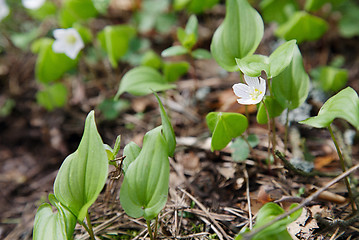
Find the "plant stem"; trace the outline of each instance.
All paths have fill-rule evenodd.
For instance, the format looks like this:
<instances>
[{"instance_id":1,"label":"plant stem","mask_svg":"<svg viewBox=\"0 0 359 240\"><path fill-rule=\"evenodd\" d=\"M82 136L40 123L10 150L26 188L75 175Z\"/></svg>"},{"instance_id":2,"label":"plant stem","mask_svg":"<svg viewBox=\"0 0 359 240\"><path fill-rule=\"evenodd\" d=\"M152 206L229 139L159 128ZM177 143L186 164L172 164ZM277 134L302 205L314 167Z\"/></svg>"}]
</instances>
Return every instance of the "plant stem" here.
<instances>
[{"instance_id":1,"label":"plant stem","mask_svg":"<svg viewBox=\"0 0 359 240\"><path fill-rule=\"evenodd\" d=\"M86 218L88 228L85 229L88 231L88 232L90 236L90 240L91 239L95 240L95 238L94 234L93 229L90 218L89 214L87 211Z\"/></svg>"},{"instance_id":2,"label":"plant stem","mask_svg":"<svg viewBox=\"0 0 359 240\"><path fill-rule=\"evenodd\" d=\"M150 222L149 220L146 220L148 231L149 235L151 240L155 240L154 239L151 227Z\"/></svg>"},{"instance_id":3,"label":"plant stem","mask_svg":"<svg viewBox=\"0 0 359 240\"><path fill-rule=\"evenodd\" d=\"M289 119L289 108L285 109L287 110L286 115L285 129L284 144L284 155L286 155L287 148L288 146L287 147L288 143L288 135Z\"/></svg>"},{"instance_id":4,"label":"plant stem","mask_svg":"<svg viewBox=\"0 0 359 240\"><path fill-rule=\"evenodd\" d=\"M274 162L276 162L276 158L277 159L275 155L273 147L274 147L274 143L272 141L272 148L270 148L271 139L270 134L271 136L271 127L269 113L266 105L264 101L262 100L263 105L266 111L267 119L268 135L268 160L270 164L270 153L272 153L273 158Z\"/></svg>"},{"instance_id":5,"label":"plant stem","mask_svg":"<svg viewBox=\"0 0 359 240\"><path fill-rule=\"evenodd\" d=\"M345 162L341 152L340 148L334 135L332 129L330 125L329 124L328 129L329 131L335 146L340 160L341 167L343 172L346 172ZM351 202L352 210L355 211L356 211L357 208L356 208L352 192L350 187L350 183L349 182L348 177L345 177L344 179L346 186L348 190L348 194Z\"/></svg>"},{"instance_id":6,"label":"plant stem","mask_svg":"<svg viewBox=\"0 0 359 240\"><path fill-rule=\"evenodd\" d=\"M158 223L158 214L155 219L155 224L154 235L154 239L158 238L157 237L157 235L158 225L157 227Z\"/></svg>"}]
</instances>

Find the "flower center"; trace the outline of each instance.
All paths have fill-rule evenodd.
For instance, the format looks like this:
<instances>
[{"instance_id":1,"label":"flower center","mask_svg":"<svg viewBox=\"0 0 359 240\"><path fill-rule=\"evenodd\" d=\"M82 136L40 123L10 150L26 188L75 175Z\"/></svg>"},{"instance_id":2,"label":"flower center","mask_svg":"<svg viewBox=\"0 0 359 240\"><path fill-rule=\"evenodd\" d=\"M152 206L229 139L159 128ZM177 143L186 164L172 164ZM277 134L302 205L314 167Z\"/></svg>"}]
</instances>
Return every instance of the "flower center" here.
<instances>
[{"instance_id":1,"label":"flower center","mask_svg":"<svg viewBox=\"0 0 359 240\"><path fill-rule=\"evenodd\" d=\"M77 40L75 36L73 35L67 35L66 37L66 41L67 43L72 45L76 43Z\"/></svg>"},{"instance_id":2,"label":"flower center","mask_svg":"<svg viewBox=\"0 0 359 240\"><path fill-rule=\"evenodd\" d=\"M256 88L255 87L254 91L251 91L253 92L249 94L253 101L257 99L258 99L258 98L262 93L262 91L261 91Z\"/></svg>"}]
</instances>

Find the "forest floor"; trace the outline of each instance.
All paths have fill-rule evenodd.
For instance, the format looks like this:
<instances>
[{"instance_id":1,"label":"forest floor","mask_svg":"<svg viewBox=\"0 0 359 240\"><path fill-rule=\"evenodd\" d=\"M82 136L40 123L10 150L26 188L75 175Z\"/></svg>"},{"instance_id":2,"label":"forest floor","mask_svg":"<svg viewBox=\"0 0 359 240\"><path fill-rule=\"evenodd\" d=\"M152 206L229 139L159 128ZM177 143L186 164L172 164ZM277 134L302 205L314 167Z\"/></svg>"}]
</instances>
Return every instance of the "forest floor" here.
<instances>
[{"instance_id":1,"label":"forest floor","mask_svg":"<svg viewBox=\"0 0 359 240\"><path fill-rule=\"evenodd\" d=\"M240 80L238 73L228 73L221 69L214 60L197 60L195 64L195 80L190 73L178 80L176 89L167 91L164 103L172 121L177 139L177 148L174 158L170 160L171 170L168 202L159 219L160 226L158 236L163 239L233 239L242 227L249 224L249 213L254 217L268 197L273 201L278 200L285 210L294 201L299 202L332 180L332 177L302 176L283 166L282 160L269 166L263 161L267 158L268 139L267 126L256 124L256 106L249 106L249 128L246 134L256 134L261 142L252 150L247 160L235 163L231 156L232 150L229 146L221 151L210 152L210 133L206 125L205 118L210 111L221 111L245 113L245 108L237 103L231 87ZM72 76L65 81L71 91L66 107L49 112L40 107L36 102L35 96L38 86L34 78L34 68L36 57L31 54L14 50L0 56L0 106L9 97L16 102L9 115L0 117L0 239L31 239L35 213L38 207L52 191L53 183L60 165L67 155L75 151L80 141L86 116L90 110L95 109L98 128L104 142L112 146L118 134L122 137L121 148L131 141L141 145L144 134L160 123L160 115L155 96L136 97L126 94L122 97L131 101L131 107L114 120L107 120L97 107L103 99L113 97L116 93L121 76L131 68L123 62L117 70L111 70L105 62L93 67L91 81L83 81L83 75ZM294 239L359 239L359 221L347 221L352 212L344 182L340 181L326 191L330 196L322 195L311 202L304 210L301 217L288 227ZM284 124L279 117L276 121L277 149L291 159L298 150L312 155L315 170L327 173L340 174L341 170L337 154L329 133L324 129L312 129L292 121L287 150L284 146ZM119 190L123 178L109 177L105 189L90 210L96 235L109 239L115 234L122 234L132 239L145 239L147 232L145 222L141 219L132 219L125 214L119 202ZM330 31L321 40L300 45L306 70L310 70L320 65L325 65L337 56L344 56L346 60L344 67L349 71L349 80L347 84L359 92L359 48L358 39L344 39ZM224 8L216 8L200 18L200 40L198 46L209 49L212 34L224 16ZM266 26L265 36L258 50L263 55L271 52L271 44L276 41L272 26ZM160 41L152 35L148 35L158 53L172 45L175 29ZM350 158L352 167L359 162L359 146L357 138L353 145L346 147L344 151ZM313 91L307 101L311 115L316 115L322 103L313 96ZM344 139L343 133L352 127L335 120L336 132L340 139ZM88 239L87 234L80 227L76 229L76 239ZM352 185L357 193L359 176L357 172L352 175ZM305 113L297 112L297 119ZM294 197L290 201L286 197Z\"/></svg>"}]
</instances>

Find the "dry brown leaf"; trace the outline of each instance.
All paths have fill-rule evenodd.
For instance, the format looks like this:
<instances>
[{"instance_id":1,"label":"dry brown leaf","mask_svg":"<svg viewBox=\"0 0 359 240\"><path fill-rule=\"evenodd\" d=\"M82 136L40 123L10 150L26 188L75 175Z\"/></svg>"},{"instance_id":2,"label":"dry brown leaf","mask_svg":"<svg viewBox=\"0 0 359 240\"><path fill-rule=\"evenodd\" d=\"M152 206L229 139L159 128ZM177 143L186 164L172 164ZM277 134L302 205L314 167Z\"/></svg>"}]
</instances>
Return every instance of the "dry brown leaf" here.
<instances>
[{"instance_id":1,"label":"dry brown leaf","mask_svg":"<svg viewBox=\"0 0 359 240\"><path fill-rule=\"evenodd\" d=\"M312 235L313 231L317 228L319 228L317 224L317 221L312 217L313 215L311 211L304 207L301 215L298 219L291 223L287 226L287 229L289 233L292 237L294 239L309 239Z\"/></svg>"}]
</instances>

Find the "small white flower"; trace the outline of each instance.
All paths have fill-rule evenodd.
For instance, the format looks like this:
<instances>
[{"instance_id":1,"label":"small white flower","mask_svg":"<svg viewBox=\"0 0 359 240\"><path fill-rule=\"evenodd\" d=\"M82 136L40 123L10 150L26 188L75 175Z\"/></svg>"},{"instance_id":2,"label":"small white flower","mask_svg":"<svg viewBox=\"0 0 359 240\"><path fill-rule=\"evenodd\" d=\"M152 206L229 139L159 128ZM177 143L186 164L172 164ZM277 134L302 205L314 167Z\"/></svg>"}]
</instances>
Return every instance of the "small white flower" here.
<instances>
[{"instance_id":1,"label":"small white flower","mask_svg":"<svg viewBox=\"0 0 359 240\"><path fill-rule=\"evenodd\" d=\"M24 7L30 9L34 10L38 9L44 4L46 0L22 0L22 3Z\"/></svg>"},{"instance_id":2,"label":"small white flower","mask_svg":"<svg viewBox=\"0 0 359 240\"><path fill-rule=\"evenodd\" d=\"M1 21L6 17L9 15L10 11L10 10L5 1L6 0L0 0L0 21Z\"/></svg>"},{"instance_id":3,"label":"small white flower","mask_svg":"<svg viewBox=\"0 0 359 240\"><path fill-rule=\"evenodd\" d=\"M75 28L69 28L67 29L58 29L54 30L53 34L55 38L55 40L52 46L53 51L57 53L64 53L69 57L72 59L75 59L82 48L84 48L84 44L82 39L80 35Z\"/></svg>"},{"instance_id":4,"label":"small white flower","mask_svg":"<svg viewBox=\"0 0 359 240\"><path fill-rule=\"evenodd\" d=\"M265 94L266 90L266 83L264 79L260 77L252 77L244 75L244 79L247 84L240 83L236 84L233 85L233 90L235 94L235 95L239 97L239 99L237 99L238 103L247 105L256 104L260 102L263 98Z\"/></svg>"}]
</instances>

